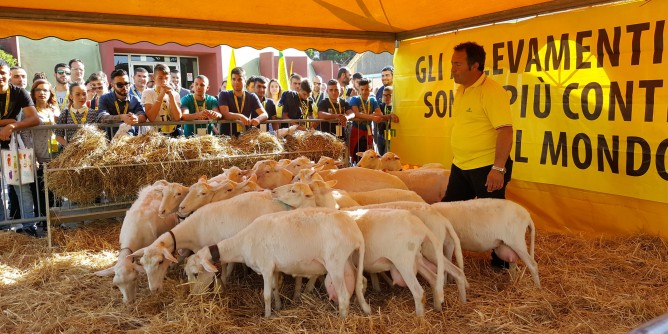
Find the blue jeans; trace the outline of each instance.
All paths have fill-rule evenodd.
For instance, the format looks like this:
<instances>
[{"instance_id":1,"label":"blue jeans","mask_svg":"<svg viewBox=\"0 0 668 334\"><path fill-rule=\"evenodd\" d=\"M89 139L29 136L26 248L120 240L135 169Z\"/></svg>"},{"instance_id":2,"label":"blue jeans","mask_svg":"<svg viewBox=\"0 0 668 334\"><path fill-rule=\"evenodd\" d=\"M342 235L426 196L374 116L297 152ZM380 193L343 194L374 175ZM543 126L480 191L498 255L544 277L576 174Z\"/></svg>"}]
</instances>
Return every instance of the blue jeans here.
<instances>
[{"instance_id":1,"label":"blue jeans","mask_svg":"<svg viewBox=\"0 0 668 334\"><path fill-rule=\"evenodd\" d=\"M35 218L31 186L30 184L17 186L15 185L9 185L13 187L19 199L21 211L21 218ZM25 223L24 226L29 226L35 223ZM4 216L4 209L3 214Z\"/></svg>"}]
</instances>

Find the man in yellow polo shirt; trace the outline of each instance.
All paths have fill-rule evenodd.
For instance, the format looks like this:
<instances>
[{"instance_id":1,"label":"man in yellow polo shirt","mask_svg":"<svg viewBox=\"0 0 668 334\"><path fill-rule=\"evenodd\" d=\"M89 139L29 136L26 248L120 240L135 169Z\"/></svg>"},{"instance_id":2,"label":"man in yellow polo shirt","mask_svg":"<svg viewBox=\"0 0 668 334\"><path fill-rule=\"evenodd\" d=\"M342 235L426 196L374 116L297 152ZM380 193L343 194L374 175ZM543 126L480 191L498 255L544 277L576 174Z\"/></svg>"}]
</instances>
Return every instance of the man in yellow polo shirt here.
<instances>
[{"instance_id":1,"label":"man in yellow polo shirt","mask_svg":"<svg viewBox=\"0 0 668 334\"><path fill-rule=\"evenodd\" d=\"M451 144L454 157L448 187L443 202L458 201L479 198L505 198L506 185L510 181L512 169L512 161L509 156L512 147L513 133L510 105L510 97L503 87L483 73L486 54L482 46L472 42L467 42L455 46L451 62L453 79L458 85L454 100L453 111L453 127L451 137ZM506 266L500 263L493 252L493 264L497 266Z\"/></svg>"}]
</instances>

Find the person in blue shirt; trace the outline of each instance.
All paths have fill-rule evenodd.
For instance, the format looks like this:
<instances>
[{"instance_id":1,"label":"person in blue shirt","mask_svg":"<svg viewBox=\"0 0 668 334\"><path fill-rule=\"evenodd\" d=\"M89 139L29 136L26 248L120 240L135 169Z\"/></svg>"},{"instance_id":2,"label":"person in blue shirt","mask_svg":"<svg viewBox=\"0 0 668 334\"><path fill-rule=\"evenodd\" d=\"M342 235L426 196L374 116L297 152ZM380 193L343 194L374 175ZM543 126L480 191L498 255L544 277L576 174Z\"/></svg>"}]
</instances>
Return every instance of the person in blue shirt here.
<instances>
[{"instance_id":1,"label":"person in blue shirt","mask_svg":"<svg viewBox=\"0 0 668 334\"><path fill-rule=\"evenodd\" d=\"M122 69L118 69L111 72L111 77L113 90L110 92L101 96L99 100L99 105L98 109L101 121L105 123L118 123L122 122L129 125L135 125L138 123L146 122L146 116L144 108L139 99L134 95L129 93L131 84L127 72ZM110 137L113 137L115 131L109 132ZM136 134L133 128L132 133Z\"/></svg>"},{"instance_id":2,"label":"person in blue shirt","mask_svg":"<svg viewBox=\"0 0 668 334\"><path fill-rule=\"evenodd\" d=\"M382 121L382 113L376 100L371 94L371 81L367 78L362 78L359 83L359 95L351 97L350 102L351 109L355 115L350 133L350 155L354 162L358 162L360 158L355 154L358 152L363 152L372 147L372 139L371 122L378 122Z\"/></svg>"},{"instance_id":3,"label":"person in blue shirt","mask_svg":"<svg viewBox=\"0 0 668 334\"><path fill-rule=\"evenodd\" d=\"M244 128L244 126L259 126L259 124L266 121L268 116L256 94L244 91L245 85L245 70L239 66L231 70L232 90L220 92L218 99L220 112L225 120L233 121L237 121L243 124L223 124L220 130L223 135L238 135Z\"/></svg>"}]
</instances>

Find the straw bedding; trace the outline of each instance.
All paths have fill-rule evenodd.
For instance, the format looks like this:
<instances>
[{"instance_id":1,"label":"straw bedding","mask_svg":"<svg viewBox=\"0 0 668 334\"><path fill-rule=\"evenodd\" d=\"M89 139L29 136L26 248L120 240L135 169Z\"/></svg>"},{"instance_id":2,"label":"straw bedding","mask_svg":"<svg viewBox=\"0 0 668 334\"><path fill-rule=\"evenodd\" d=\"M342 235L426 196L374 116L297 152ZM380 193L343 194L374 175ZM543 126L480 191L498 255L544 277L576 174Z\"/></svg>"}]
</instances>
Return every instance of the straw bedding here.
<instances>
[{"instance_id":1,"label":"straw bedding","mask_svg":"<svg viewBox=\"0 0 668 334\"><path fill-rule=\"evenodd\" d=\"M236 272L226 290L217 295L190 296L180 269L171 270L167 277L164 292L149 295L145 276L141 274L137 302L127 305L122 303L119 291L113 287L110 277L102 278L91 274L114 263L118 247L119 223L99 222L73 230L54 230L55 252L48 253L45 241L11 233L0 233L0 333L114 333L118 332L143 333L274 333L299 332L394 333L623 333L665 312L668 308L668 244L659 238L647 236L591 239L541 232L537 236L536 253L543 289L536 289L522 264L516 272L496 271L488 265L488 254L465 254L465 269L470 285L467 304L458 303L455 286L450 283L446 290L446 304L443 312L435 312L431 307L431 293L425 282L426 314L422 319L415 317L413 299L408 289L383 287L382 293L366 292L374 313L370 316L364 316L357 304L352 302L348 319L340 320L333 305L328 302L323 287L293 302L284 298L284 308L269 319L263 319L262 282L260 275ZM288 297L292 295L292 279L286 279L282 292Z\"/></svg>"},{"instance_id":2,"label":"straw bedding","mask_svg":"<svg viewBox=\"0 0 668 334\"><path fill-rule=\"evenodd\" d=\"M303 154L294 152L306 150L312 153L305 154L316 160L322 155L340 159L345 145L332 136L318 131L312 132L298 132L293 139L295 145L286 148L282 140L268 133L253 129L245 132L237 138L206 136L187 138L170 138L153 131L136 136L127 136L118 138L109 143L104 132L93 126L86 126L78 130L67 148L49 164L48 169L63 168L67 170L48 171L49 188L58 196L65 197L78 204L91 204L104 192L107 198L115 202L132 200L141 187L162 179L189 185L195 182L201 175L212 177L221 173L223 168L234 166L244 169L250 169L257 161L267 159L277 159L293 155L297 157Z\"/></svg>"}]
</instances>

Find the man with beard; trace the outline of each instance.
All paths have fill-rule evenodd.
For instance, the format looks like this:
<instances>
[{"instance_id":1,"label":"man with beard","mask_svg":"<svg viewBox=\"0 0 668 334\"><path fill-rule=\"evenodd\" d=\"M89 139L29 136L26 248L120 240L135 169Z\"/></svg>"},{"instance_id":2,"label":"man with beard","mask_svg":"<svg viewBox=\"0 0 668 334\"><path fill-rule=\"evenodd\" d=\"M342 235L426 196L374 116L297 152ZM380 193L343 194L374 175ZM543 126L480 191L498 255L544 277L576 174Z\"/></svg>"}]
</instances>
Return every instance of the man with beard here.
<instances>
[{"instance_id":1,"label":"man with beard","mask_svg":"<svg viewBox=\"0 0 668 334\"><path fill-rule=\"evenodd\" d=\"M113 90L110 92L101 96L99 100L99 109L101 112L100 118L103 123L118 123L122 122L129 125L134 125L138 123L147 121L144 108L137 97L129 93L130 82L129 77L126 71L122 69L118 69L111 72L111 77ZM116 131L107 131L111 139ZM130 131L136 135L136 129Z\"/></svg>"},{"instance_id":2,"label":"man with beard","mask_svg":"<svg viewBox=\"0 0 668 334\"><path fill-rule=\"evenodd\" d=\"M351 74L350 70L346 67L341 67L338 72L337 76L337 80L339 84L340 90L340 95L346 102L350 102L350 98L357 95L357 91L353 87L349 87L351 80Z\"/></svg>"},{"instance_id":3,"label":"man with beard","mask_svg":"<svg viewBox=\"0 0 668 334\"><path fill-rule=\"evenodd\" d=\"M54 75L56 80L55 91L56 98L58 106L61 111L67 109L68 100L69 96L68 95L69 90L68 84L70 80L71 71L68 65L63 63L60 63L54 66Z\"/></svg>"},{"instance_id":4,"label":"man with beard","mask_svg":"<svg viewBox=\"0 0 668 334\"><path fill-rule=\"evenodd\" d=\"M384 85L380 87L376 93L376 97L377 101L383 101L383 91L385 87L394 85L393 84L393 67L391 66L386 66L388 67L384 67L381 71L381 80L383 84Z\"/></svg>"},{"instance_id":5,"label":"man with beard","mask_svg":"<svg viewBox=\"0 0 668 334\"><path fill-rule=\"evenodd\" d=\"M27 75L26 71L22 68L17 66L13 66L10 70L11 74L11 78L10 80L13 85L20 88L26 89L27 87Z\"/></svg>"},{"instance_id":6,"label":"man with beard","mask_svg":"<svg viewBox=\"0 0 668 334\"><path fill-rule=\"evenodd\" d=\"M283 119L298 120L295 122L291 122L290 125L298 125L298 129L304 130L310 126L317 126L317 124L312 122L312 124L297 122L301 120L314 117L313 106L313 100L311 96L312 88L310 81L307 79L302 79L297 91L287 91L282 94L277 107L282 110L281 118ZM280 127L287 127L287 124L284 124Z\"/></svg>"}]
</instances>

